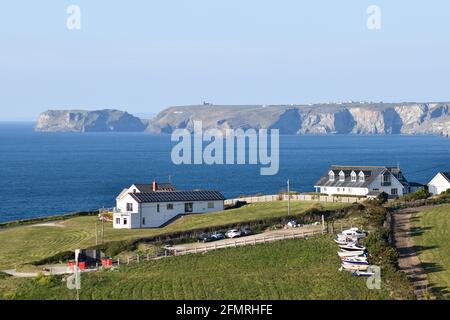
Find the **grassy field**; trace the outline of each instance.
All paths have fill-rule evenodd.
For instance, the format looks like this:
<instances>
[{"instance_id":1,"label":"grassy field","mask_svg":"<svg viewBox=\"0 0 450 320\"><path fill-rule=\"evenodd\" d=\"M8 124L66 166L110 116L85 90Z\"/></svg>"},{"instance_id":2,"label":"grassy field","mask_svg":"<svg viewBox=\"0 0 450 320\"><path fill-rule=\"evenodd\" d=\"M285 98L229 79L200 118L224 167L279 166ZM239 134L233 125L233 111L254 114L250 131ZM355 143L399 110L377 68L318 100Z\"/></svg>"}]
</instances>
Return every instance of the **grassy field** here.
<instances>
[{"instance_id":1,"label":"grassy field","mask_svg":"<svg viewBox=\"0 0 450 320\"><path fill-rule=\"evenodd\" d=\"M65 251L95 245L95 227L96 217L88 216L86 217L78 217L56 222L55 225L31 226L23 226L0 230L0 269L11 268L18 265L38 260ZM197 228L214 226L251 220L286 215L287 211L287 203L281 201L268 203L252 204L240 208L221 212L199 215L184 216L164 228L140 230L114 230L111 223L105 225L105 241L123 240ZM296 202L291 203L293 213L300 213L313 206L317 202ZM321 205L325 208L331 209L342 207L346 204L330 203Z\"/></svg>"},{"instance_id":2,"label":"grassy field","mask_svg":"<svg viewBox=\"0 0 450 320\"><path fill-rule=\"evenodd\" d=\"M428 275L429 281L437 295L442 298L450 299L450 205L446 205L423 211L413 217L413 241L423 266Z\"/></svg>"},{"instance_id":3,"label":"grassy field","mask_svg":"<svg viewBox=\"0 0 450 320\"><path fill-rule=\"evenodd\" d=\"M204 254L175 257L122 267L115 271L103 271L93 274L83 274L82 279L81 299L192 299L196 300L211 299L389 299L389 293L383 283L381 290L367 290L365 278L352 277L348 272L338 272L340 263L336 253L337 246L333 242L330 235L304 240L288 240L269 244L221 250ZM21 279L5 278L0 280L0 298L13 299L75 299L75 292L68 290L65 284L59 280L49 281L30 279Z\"/></svg>"}]
</instances>

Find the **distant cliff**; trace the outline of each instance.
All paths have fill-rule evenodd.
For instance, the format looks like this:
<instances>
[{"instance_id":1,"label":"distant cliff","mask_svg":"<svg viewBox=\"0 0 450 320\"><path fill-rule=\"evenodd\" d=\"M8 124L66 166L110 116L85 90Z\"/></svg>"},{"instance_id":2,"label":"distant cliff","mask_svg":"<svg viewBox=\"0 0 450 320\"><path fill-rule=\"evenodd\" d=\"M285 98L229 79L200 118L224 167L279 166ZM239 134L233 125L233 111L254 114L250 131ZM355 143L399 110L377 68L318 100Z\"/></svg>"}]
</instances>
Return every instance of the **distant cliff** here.
<instances>
[{"instance_id":1,"label":"distant cliff","mask_svg":"<svg viewBox=\"0 0 450 320\"><path fill-rule=\"evenodd\" d=\"M126 112L115 110L86 111L82 110L50 110L39 115L36 127L36 131L56 132L106 132L110 131L119 132L143 132L148 124Z\"/></svg>"},{"instance_id":2,"label":"distant cliff","mask_svg":"<svg viewBox=\"0 0 450 320\"><path fill-rule=\"evenodd\" d=\"M428 134L450 136L450 103L350 103L346 104L287 105L273 106L250 105L242 106L203 105L171 107L164 110L155 117L149 120L142 120L126 112L115 110L85 111L67 110L48 111L41 114L36 127L37 131L73 131L84 132L101 131L170 133L179 128L185 128L192 131L194 120L202 121L204 129L213 128L218 128L222 130L240 128L244 129L255 128L279 129L281 134Z\"/></svg>"},{"instance_id":3,"label":"distant cliff","mask_svg":"<svg viewBox=\"0 0 450 320\"><path fill-rule=\"evenodd\" d=\"M401 103L397 104L371 103L350 103L348 104L328 104L285 106L231 106L207 105L172 107L163 111L150 121L147 131L157 133L169 133L178 128L185 128L192 130L194 120L201 120L204 128L217 128L221 129L234 128L256 128L278 128L282 134L421 134L450 135L450 103Z\"/></svg>"}]
</instances>

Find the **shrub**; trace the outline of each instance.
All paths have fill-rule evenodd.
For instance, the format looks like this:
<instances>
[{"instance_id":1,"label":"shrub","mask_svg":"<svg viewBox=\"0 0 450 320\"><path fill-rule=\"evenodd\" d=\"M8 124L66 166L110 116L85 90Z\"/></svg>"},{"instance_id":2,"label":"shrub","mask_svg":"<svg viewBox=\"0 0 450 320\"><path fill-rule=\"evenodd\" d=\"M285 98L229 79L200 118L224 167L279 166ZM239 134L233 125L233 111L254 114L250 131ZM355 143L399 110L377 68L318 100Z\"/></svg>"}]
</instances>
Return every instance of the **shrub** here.
<instances>
[{"instance_id":1,"label":"shrub","mask_svg":"<svg viewBox=\"0 0 450 320\"><path fill-rule=\"evenodd\" d=\"M417 191L414 193L408 194L400 198L400 201L404 201L408 202L425 199L428 199L431 195L427 190L423 189Z\"/></svg>"},{"instance_id":2,"label":"shrub","mask_svg":"<svg viewBox=\"0 0 450 320\"><path fill-rule=\"evenodd\" d=\"M36 278L35 280L39 285L43 286L50 287L57 284L57 280L55 276L51 275L47 276L43 275L45 274L39 273Z\"/></svg>"}]
</instances>

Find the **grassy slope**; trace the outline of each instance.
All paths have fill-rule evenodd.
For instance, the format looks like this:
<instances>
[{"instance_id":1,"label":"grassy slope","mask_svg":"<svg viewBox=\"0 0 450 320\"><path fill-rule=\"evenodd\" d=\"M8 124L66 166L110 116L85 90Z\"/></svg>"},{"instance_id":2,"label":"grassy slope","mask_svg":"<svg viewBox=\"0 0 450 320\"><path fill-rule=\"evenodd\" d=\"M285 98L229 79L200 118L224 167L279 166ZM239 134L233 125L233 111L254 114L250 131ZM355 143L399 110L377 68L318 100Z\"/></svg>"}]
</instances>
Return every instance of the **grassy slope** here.
<instances>
[{"instance_id":1,"label":"grassy slope","mask_svg":"<svg viewBox=\"0 0 450 320\"><path fill-rule=\"evenodd\" d=\"M428 276L430 282L439 296L450 300L450 205L446 205L423 211L413 217L413 228L414 235L413 240L419 254L420 259Z\"/></svg>"},{"instance_id":2,"label":"grassy slope","mask_svg":"<svg viewBox=\"0 0 450 320\"><path fill-rule=\"evenodd\" d=\"M16 264L20 264L38 260L63 251L95 245L95 225L96 217L77 217L68 220L57 222L65 227L37 226L21 226L0 231L0 269L10 268ZM207 214L186 216L163 228L140 230L114 230L111 224L105 224L105 241L122 240L155 235L175 231L226 224L262 218L287 215L287 202L280 202L253 204L237 209ZM292 212L301 212L311 207L316 202L292 202ZM331 203L322 205L326 208L344 207L344 204L337 204Z\"/></svg>"},{"instance_id":3,"label":"grassy slope","mask_svg":"<svg viewBox=\"0 0 450 320\"><path fill-rule=\"evenodd\" d=\"M389 294L383 285L381 290L367 290L366 279L353 277L348 272L338 272L339 262L336 253L336 246L329 235L305 240L288 240L270 244L221 250L204 254L175 257L123 267L118 271L109 271L83 275L81 295L81 299L389 299ZM42 284L35 280L7 278L0 281L0 298L37 299L75 299L75 293L66 289L65 284L57 281L50 285Z\"/></svg>"}]
</instances>

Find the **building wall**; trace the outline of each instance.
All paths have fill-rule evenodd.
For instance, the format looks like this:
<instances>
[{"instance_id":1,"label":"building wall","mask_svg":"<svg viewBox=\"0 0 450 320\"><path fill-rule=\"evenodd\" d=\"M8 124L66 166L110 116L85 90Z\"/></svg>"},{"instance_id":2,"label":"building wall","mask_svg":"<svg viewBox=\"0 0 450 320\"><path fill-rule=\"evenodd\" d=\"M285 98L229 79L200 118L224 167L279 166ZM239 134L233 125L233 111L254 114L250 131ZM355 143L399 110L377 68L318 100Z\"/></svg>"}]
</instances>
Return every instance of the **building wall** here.
<instances>
[{"instance_id":1,"label":"building wall","mask_svg":"<svg viewBox=\"0 0 450 320\"><path fill-rule=\"evenodd\" d=\"M439 174L433 178L428 185L429 189L429 192L433 194L433 195L437 195L445 191L450 188L450 184L445 177L440 174Z\"/></svg>"},{"instance_id":2,"label":"building wall","mask_svg":"<svg viewBox=\"0 0 450 320\"><path fill-rule=\"evenodd\" d=\"M116 203L116 207L120 212L113 214L113 224L114 228L119 229L152 228L159 227L180 214L196 214L220 211L224 210L224 201L192 201L189 203L193 203L193 212L189 213L185 213L185 202L172 202L150 203L145 203L139 204L129 195ZM127 203L133 203L133 212L127 212ZM208 208L208 204L210 202L214 203L214 208ZM173 204L173 209L168 209L167 204ZM124 219L127 219L127 224L123 225ZM120 219L118 224L116 219Z\"/></svg>"},{"instance_id":3,"label":"building wall","mask_svg":"<svg viewBox=\"0 0 450 320\"><path fill-rule=\"evenodd\" d=\"M404 194L408 193L408 190L404 190L405 188L392 174L391 177L391 185L389 186L382 186L382 175L377 176L374 181L370 184L369 188L371 191L378 190L384 192L389 195L396 195L392 193L392 189L397 189L397 195L400 196L404 195Z\"/></svg>"},{"instance_id":4,"label":"building wall","mask_svg":"<svg viewBox=\"0 0 450 320\"><path fill-rule=\"evenodd\" d=\"M338 195L336 194L345 195L358 195L363 196L367 195L369 189L365 188L361 188L335 187L320 187L320 193L321 193L329 195Z\"/></svg>"}]
</instances>

